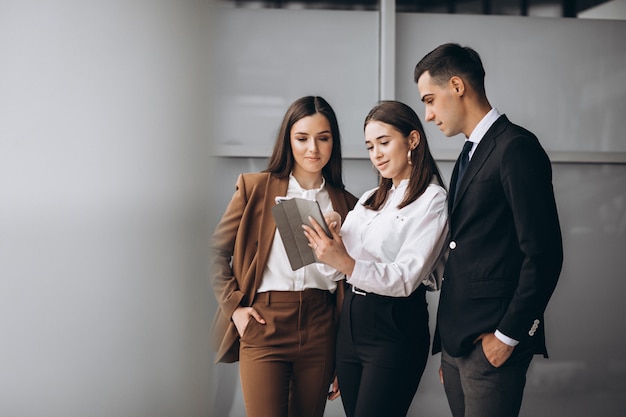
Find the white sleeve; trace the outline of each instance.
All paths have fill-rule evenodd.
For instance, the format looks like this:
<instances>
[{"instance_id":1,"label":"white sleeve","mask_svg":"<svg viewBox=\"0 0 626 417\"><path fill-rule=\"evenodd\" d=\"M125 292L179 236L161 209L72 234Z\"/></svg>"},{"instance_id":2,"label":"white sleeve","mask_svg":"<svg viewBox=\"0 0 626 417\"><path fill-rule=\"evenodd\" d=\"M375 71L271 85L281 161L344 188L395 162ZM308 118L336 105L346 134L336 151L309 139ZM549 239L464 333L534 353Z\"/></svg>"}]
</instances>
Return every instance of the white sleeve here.
<instances>
[{"instance_id":1,"label":"white sleeve","mask_svg":"<svg viewBox=\"0 0 626 417\"><path fill-rule=\"evenodd\" d=\"M442 188L434 192L426 192L406 208L415 205L411 209L411 213L402 226L401 234L397 238L403 240L399 244L399 249L395 257L388 262L370 260L356 259L355 267L351 276L347 277L347 282L363 290L386 296L405 297L411 294L423 281L428 281L441 259L443 254L448 232L446 194ZM367 242L363 242L363 246L367 246Z\"/></svg>"}]
</instances>

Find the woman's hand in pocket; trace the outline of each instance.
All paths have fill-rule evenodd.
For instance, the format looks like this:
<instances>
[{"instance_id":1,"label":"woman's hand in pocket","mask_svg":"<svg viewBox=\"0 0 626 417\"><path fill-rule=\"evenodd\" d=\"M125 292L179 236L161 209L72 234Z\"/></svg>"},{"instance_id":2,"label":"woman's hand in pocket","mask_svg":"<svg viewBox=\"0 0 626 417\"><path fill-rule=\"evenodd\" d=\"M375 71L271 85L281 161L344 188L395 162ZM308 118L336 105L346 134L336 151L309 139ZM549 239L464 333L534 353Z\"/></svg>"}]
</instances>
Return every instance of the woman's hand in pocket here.
<instances>
[{"instance_id":1,"label":"woman's hand in pocket","mask_svg":"<svg viewBox=\"0 0 626 417\"><path fill-rule=\"evenodd\" d=\"M254 308L250 307L238 307L233 313L231 318L235 325L237 329L239 336L242 337L249 322L251 318L255 319L259 324L265 324L265 320L261 316Z\"/></svg>"}]
</instances>

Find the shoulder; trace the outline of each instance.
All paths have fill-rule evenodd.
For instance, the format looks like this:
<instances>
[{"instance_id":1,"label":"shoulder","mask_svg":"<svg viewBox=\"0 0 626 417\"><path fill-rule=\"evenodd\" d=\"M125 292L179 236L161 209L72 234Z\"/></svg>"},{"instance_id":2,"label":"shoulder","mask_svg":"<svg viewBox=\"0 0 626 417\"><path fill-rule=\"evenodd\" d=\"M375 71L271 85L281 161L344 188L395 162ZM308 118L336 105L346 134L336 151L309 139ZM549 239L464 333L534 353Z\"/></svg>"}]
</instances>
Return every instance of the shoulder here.
<instances>
[{"instance_id":1,"label":"shoulder","mask_svg":"<svg viewBox=\"0 0 626 417\"><path fill-rule=\"evenodd\" d=\"M406 208L411 211L422 212L426 212L447 213L447 191L441 186L435 183L430 183L421 195L412 203L405 207Z\"/></svg>"},{"instance_id":2,"label":"shoulder","mask_svg":"<svg viewBox=\"0 0 626 417\"><path fill-rule=\"evenodd\" d=\"M288 179L286 178L279 178L270 173L264 172L259 172L257 173L243 173L239 175L236 184L236 189L245 194L247 198L251 198L254 196L264 196L269 191L282 188L283 186L286 190Z\"/></svg>"},{"instance_id":3,"label":"shoulder","mask_svg":"<svg viewBox=\"0 0 626 417\"><path fill-rule=\"evenodd\" d=\"M288 183L288 178L280 178L268 172L257 172L255 173L244 173L240 174L237 180L237 186L244 186L248 189L249 188L254 188L267 185L271 183Z\"/></svg>"},{"instance_id":4,"label":"shoulder","mask_svg":"<svg viewBox=\"0 0 626 417\"><path fill-rule=\"evenodd\" d=\"M496 134L498 138L506 148L513 148L517 147L524 148L529 148L542 149L540 142L536 135L527 129L510 121L504 114L494 125L497 129Z\"/></svg>"},{"instance_id":5,"label":"shoulder","mask_svg":"<svg viewBox=\"0 0 626 417\"><path fill-rule=\"evenodd\" d=\"M442 186L432 181L424 191L423 195L425 195L429 196L433 198L441 198L445 199L447 197L447 193L446 189Z\"/></svg>"},{"instance_id":6,"label":"shoulder","mask_svg":"<svg viewBox=\"0 0 626 417\"><path fill-rule=\"evenodd\" d=\"M510 121L504 114L494 124L494 139L497 151L502 155L504 160L517 161L515 160L524 161L527 165L530 161L541 162L548 162L548 156L538 138L534 133L527 129Z\"/></svg>"},{"instance_id":7,"label":"shoulder","mask_svg":"<svg viewBox=\"0 0 626 417\"><path fill-rule=\"evenodd\" d=\"M242 182L246 185L252 186L263 183L267 182L270 178L272 174L265 172L257 172L253 173L243 173L239 175L238 182Z\"/></svg>"}]
</instances>

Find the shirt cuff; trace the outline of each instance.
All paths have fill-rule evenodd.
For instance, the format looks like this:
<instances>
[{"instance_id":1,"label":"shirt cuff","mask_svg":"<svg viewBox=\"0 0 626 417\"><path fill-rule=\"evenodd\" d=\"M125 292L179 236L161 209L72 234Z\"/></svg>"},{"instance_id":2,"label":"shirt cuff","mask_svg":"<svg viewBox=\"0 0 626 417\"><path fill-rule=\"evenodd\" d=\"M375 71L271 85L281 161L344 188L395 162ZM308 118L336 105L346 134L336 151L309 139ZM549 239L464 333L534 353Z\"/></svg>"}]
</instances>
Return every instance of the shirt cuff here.
<instances>
[{"instance_id":1,"label":"shirt cuff","mask_svg":"<svg viewBox=\"0 0 626 417\"><path fill-rule=\"evenodd\" d=\"M515 346L520 342L507 336L502 333L498 330L496 328L495 332L495 336L502 342L510 346Z\"/></svg>"}]
</instances>

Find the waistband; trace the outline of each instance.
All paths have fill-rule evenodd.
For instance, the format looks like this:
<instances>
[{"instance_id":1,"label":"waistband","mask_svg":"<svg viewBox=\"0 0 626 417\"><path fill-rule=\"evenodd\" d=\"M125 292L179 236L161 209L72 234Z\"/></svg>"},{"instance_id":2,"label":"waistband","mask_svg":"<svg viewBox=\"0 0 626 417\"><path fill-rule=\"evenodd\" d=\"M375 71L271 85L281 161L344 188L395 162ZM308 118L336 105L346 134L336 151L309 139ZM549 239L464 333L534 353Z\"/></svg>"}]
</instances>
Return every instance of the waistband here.
<instances>
[{"instance_id":1,"label":"waistband","mask_svg":"<svg viewBox=\"0 0 626 417\"><path fill-rule=\"evenodd\" d=\"M331 300L334 294L327 290L315 289L306 289L301 291L269 291L260 293L259 292L255 298L255 302L264 302L268 304L277 302L282 303L296 303L304 301L320 301Z\"/></svg>"},{"instance_id":2,"label":"waistband","mask_svg":"<svg viewBox=\"0 0 626 417\"><path fill-rule=\"evenodd\" d=\"M347 284L346 290L349 291L358 296L366 297L367 296L372 297L385 298L389 298L397 300L401 300L406 299L418 297L422 294L425 294L426 290L425 286L420 284L416 290L412 294L407 297L394 297L368 292L357 287L351 284Z\"/></svg>"}]
</instances>

